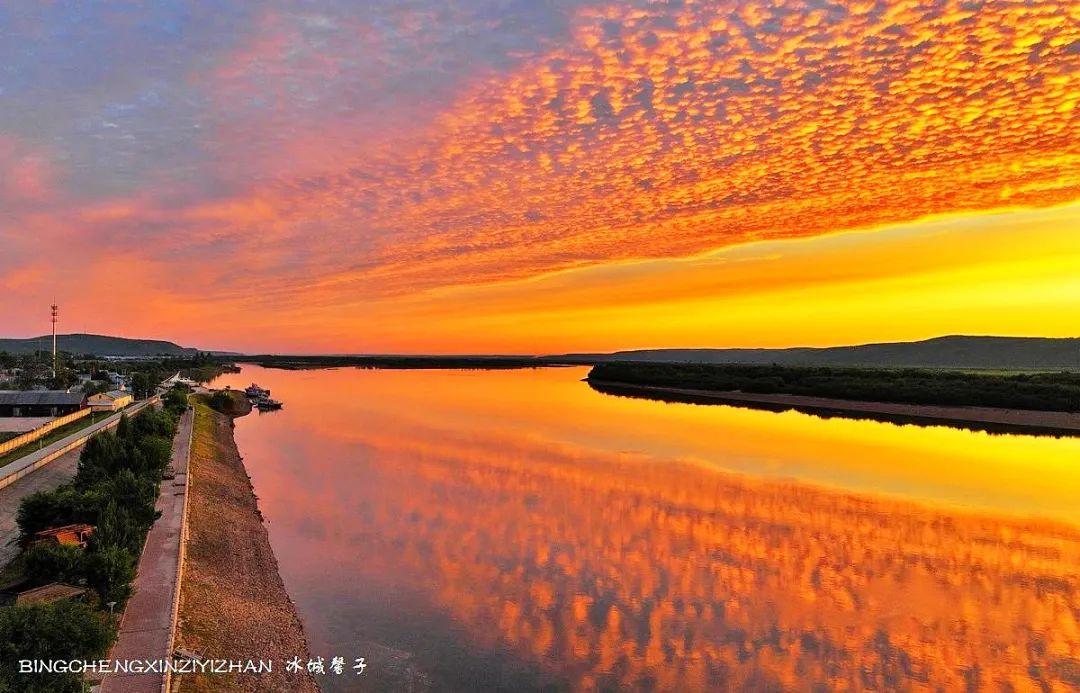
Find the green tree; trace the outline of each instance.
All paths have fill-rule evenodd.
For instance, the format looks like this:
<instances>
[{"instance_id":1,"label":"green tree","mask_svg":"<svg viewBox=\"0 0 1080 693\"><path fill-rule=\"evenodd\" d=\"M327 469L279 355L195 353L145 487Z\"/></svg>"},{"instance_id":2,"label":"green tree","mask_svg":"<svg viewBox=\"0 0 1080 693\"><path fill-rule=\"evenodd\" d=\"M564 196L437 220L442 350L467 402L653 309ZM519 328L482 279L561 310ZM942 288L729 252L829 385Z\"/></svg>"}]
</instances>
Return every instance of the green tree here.
<instances>
[{"instance_id":1,"label":"green tree","mask_svg":"<svg viewBox=\"0 0 1080 693\"><path fill-rule=\"evenodd\" d=\"M86 560L86 570L87 584L96 591L102 603L114 602L121 607L133 593L130 584L134 579L136 573L134 556L127 550L117 545L109 545L90 552Z\"/></svg>"},{"instance_id":2,"label":"green tree","mask_svg":"<svg viewBox=\"0 0 1080 693\"><path fill-rule=\"evenodd\" d=\"M85 550L77 546L64 546L48 543L43 543L31 547L24 555L25 575L35 584L43 584L58 582L77 584L85 578Z\"/></svg>"},{"instance_id":3,"label":"green tree","mask_svg":"<svg viewBox=\"0 0 1080 693\"><path fill-rule=\"evenodd\" d=\"M138 371L133 374L131 378L131 384L133 393L136 399L145 399L153 394L156 387L156 380L149 373L142 371Z\"/></svg>"},{"instance_id":4,"label":"green tree","mask_svg":"<svg viewBox=\"0 0 1080 693\"><path fill-rule=\"evenodd\" d=\"M232 409L233 405L232 400L229 394L222 390L220 390L213 393L209 399L209 405L214 409L222 413L229 413Z\"/></svg>"},{"instance_id":5,"label":"green tree","mask_svg":"<svg viewBox=\"0 0 1080 693\"><path fill-rule=\"evenodd\" d=\"M95 523L98 512L93 499L77 489L70 483L49 491L40 491L25 497L21 502L16 514L16 521L23 535L28 536L38 531L58 526L80 522Z\"/></svg>"},{"instance_id":6,"label":"green tree","mask_svg":"<svg viewBox=\"0 0 1080 693\"><path fill-rule=\"evenodd\" d=\"M47 605L0 607L0 691L18 691L28 693L66 693L84 690L81 677L74 674L19 674L18 667L19 660L96 660L104 657L116 635L116 627L112 617L96 612L86 604L65 601Z\"/></svg>"}]
</instances>

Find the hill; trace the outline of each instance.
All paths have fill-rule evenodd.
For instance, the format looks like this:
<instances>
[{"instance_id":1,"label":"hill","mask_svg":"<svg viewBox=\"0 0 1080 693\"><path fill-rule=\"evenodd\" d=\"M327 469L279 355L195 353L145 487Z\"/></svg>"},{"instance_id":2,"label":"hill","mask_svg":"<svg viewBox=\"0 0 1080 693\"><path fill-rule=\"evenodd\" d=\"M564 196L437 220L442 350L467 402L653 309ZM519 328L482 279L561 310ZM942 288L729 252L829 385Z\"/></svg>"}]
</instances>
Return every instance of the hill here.
<instances>
[{"instance_id":1,"label":"hill","mask_svg":"<svg viewBox=\"0 0 1080 693\"><path fill-rule=\"evenodd\" d=\"M66 334L57 336L57 345L59 350L77 354L91 354L97 356L114 356L135 357L165 355L172 356L191 356L197 353L198 349L182 347L172 342L160 340L136 339L88 334ZM0 339L0 351L6 351L10 353L25 353L40 349L51 349L51 335L46 335L41 337L22 339Z\"/></svg>"},{"instance_id":2,"label":"hill","mask_svg":"<svg viewBox=\"0 0 1080 693\"><path fill-rule=\"evenodd\" d=\"M946 336L917 342L879 343L854 346L819 348L757 349L658 349L615 352L603 360L673 363L758 364L818 366L895 367L1032 370L1045 369L1080 369L1080 338L1027 338L971 336Z\"/></svg>"}]
</instances>

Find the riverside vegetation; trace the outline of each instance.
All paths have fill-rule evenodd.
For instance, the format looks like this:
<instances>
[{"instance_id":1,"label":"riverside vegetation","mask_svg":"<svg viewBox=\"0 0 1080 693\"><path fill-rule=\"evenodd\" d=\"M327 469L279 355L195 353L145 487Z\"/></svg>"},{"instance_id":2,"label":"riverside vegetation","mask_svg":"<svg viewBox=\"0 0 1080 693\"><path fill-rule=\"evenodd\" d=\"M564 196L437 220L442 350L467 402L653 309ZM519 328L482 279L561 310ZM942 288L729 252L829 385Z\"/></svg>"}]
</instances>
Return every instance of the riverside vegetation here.
<instances>
[{"instance_id":1,"label":"riverside vegetation","mask_svg":"<svg viewBox=\"0 0 1080 693\"><path fill-rule=\"evenodd\" d=\"M1069 412L1080 411L1080 372L1013 373L987 373L945 370L852 368L627 362L596 364L589 373L589 380L595 382L712 391L737 391L760 394L779 394L834 398L847 400L935 406L969 406Z\"/></svg>"},{"instance_id":2,"label":"riverside vegetation","mask_svg":"<svg viewBox=\"0 0 1080 693\"><path fill-rule=\"evenodd\" d=\"M172 442L180 413L187 407L187 390L175 389L164 398L165 406L160 409L147 408L132 418L122 417L115 431L102 432L89 440L81 453L77 472L72 481L51 491L38 492L23 499L16 517L24 538L41 530L72 523L87 523L97 527L86 548L43 544L32 546L19 557L13 567L22 571L23 589L59 581L91 589L87 603L63 602L41 605L0 607L0 691L84 691L84 681L76 674L18 674L18 660L97 659L104 657L117 635L117 615L131 595L131 584L145 537L157 517L155 506L160 484L171 457Z\"/></svg>"}]
</instances>

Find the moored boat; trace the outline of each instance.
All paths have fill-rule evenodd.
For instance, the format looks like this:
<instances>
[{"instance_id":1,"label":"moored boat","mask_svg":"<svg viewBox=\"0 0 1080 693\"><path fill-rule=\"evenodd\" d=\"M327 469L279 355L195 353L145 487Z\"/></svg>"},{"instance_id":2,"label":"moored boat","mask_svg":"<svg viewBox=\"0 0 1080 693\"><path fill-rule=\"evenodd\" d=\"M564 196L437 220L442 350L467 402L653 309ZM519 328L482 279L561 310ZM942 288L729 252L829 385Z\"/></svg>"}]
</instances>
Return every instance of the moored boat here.
<instances>
[{"instance_id":1,"label":"moored boat","mask_svg":"<svg viewBox=\"0 0 1080 693\"><path fill-rule=\"evenodd\" d=\"M246 396L253 399L264 398L269 398L270 394L270 390L261 387L254 383L252 383L249 387L245 388L244 392Z\"/></svg>"}]
</instances>

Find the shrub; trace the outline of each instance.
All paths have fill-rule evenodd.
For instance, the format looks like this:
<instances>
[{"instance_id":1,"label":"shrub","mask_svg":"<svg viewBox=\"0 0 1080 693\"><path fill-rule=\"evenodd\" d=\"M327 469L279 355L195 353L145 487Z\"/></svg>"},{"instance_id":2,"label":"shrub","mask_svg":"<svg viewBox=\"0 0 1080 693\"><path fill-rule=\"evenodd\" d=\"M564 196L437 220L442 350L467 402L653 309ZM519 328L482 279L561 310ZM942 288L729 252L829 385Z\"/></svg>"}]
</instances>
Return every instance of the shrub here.
<instances>
[{"instance_id":1,"label":"shrub","mask_svg":"<svg viewBox=\"0 0 1080 693\"><path fill-rule=\"evenodd\" d=\"M21 502L16 515L17 523L23 535L28 536L43 529L80 522L94 524L97 518L98 510L93 501L71 485L64 485L50 491L40 491L25 497Z\"/></svg>"},{"instance_id":2,"label":"shrub","mask_svg":"<svg viewBox=\"0 0 1080 693\"><path fill-rule=\"evenodd\" d=\"M60 602L48 605L0 607L0 691L24 691L28 693L64 693L84 690L80 676L73 674L18 674L18 661L23 660L95 660L104 657L116 634L116 626L111 618L95 611L87 605L73 602Z\"/></svg>"},{"instance_id":3,"label":"shrub","mask_svg":"<svg viewBox=\"0 0 1080 693\"><path fill-rule=\"evenodd\" d=\"M85 577L85 552L81 547L42 543L31 547L24 555L24 571L27 578L33 583L38 585L54 582L63 582L78 585Z\"/></svg>"},{"instance_id":4,"label":"shrub","mask_svg":"<svg viewBox=\"0 0 1080 693\"><path fill-rule=\"evenodd\" d=\"M210 407L221 413L227 413L231 412L233 405L231 397L227 392L219 390L213 393L210 397L208 402Z\"/></svg>"}]
</instances>

